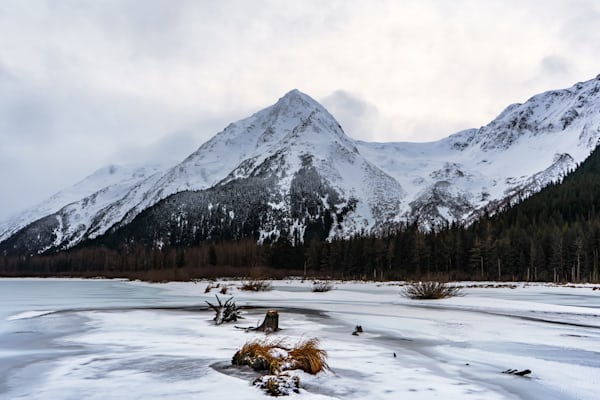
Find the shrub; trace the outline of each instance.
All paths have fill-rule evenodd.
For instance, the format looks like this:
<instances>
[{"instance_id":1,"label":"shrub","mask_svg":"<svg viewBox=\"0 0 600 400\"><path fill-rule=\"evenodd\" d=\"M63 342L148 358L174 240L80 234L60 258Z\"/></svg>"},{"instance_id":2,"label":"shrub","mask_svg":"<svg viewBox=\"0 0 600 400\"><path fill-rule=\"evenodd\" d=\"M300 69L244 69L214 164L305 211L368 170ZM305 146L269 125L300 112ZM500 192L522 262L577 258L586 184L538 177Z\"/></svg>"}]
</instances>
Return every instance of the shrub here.
<instances>
[{"instance_id":1,"label":"shrub","mask_svg":"<svg viewBox=\"0 0 600 400\"><path fill-rule=\"evenodd\" d=\"M463 295L463 294L460 288L455 286L450 286L442 282L416 282L410 284L403 289L402 294L403 295L412 299L440 299Z\"/></svg>"},{"instance_id":2,"label":"shrub","mask_svg":"<svg viewBox=\"0 0 600 400\"><path fill-rule=\"evenodd\" d=\"M262 371L268 371L272 374L278 374L284 371L298 369L313 375L325 370L329 368L326 361L327 355L326 351L318 348L320 341L316 338L311 338L300 342L293 346L289 346L284 339L262 339L250 341L243 345L242 348L235 353L232 359L232 364L237 365L247 365L255 370Z\"/></svg>"},{"instance_id":3,"label":"shrub","mask_svg":"<svg viewBox=\"0 0 600 400\"><path fill-rule=\"evenodd\" d=\"M208 293L213 289L218 289L220 287L220 283L209 283L205 289L204 293Z\"/></svg>"},{"instance_id":4,"label":"shrub","mask_svg":"<svg viewBox=\"0 0 600 400\"><path fill-rule=\"evenodd\" d=\"M312 290L314 292L327 292L333 289L333 284L327 281L316 281L313 283Z\"/></svg>"},{"instance_id":5,"label":"shrub","mask_svg":"<svg viewBox=\"0 0 600 400\"><path fill-rule=\"evenodd\" d=\"M243 281L240 289L246 291L269 291L272 289L271 282L265 280L255 279L253 280L247 281Z\"/></svg>"}]
</instances>

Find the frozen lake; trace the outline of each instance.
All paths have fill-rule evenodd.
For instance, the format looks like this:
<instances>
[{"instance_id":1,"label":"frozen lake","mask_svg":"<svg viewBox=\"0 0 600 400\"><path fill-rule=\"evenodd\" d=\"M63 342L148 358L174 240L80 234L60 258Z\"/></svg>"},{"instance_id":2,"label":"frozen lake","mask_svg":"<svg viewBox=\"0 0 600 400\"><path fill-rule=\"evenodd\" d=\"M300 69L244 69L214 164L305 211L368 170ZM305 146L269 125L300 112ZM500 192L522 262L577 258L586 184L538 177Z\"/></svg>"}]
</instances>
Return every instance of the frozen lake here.
<instances>
[{"instance_id":1,"label":"frozen lake","mask_svg":"<svg viewBox=\"0 0 600 400\"><path fill-rule=\"evenodd\" d=\"M232 295L239 306L250 306L239 325L254 326L262 319L267 308L279 309L281 331L276 335L294 340L310 337L320 338L332 371L313 376L301 375L302 393L290 396L307 399L600 399L600 290L592 291L592 286L564 287L519 284L516 288L467 288L463 297L432 301L413 301L401 296L398 284L338 283L330 293L312 293L310 282L290 281L273 282L273 291L256 293L239 291L239 282L226 282ZM266 395L249 384L249 379L226 369L235 351L248 340L265 334L247 333L230 325L213 326L213 313L204 310L205 300L214 301L215 290L205 295L206 282L155 284L114 280L38 279L0 279L0 399L193 399L267 399ZM528 378L501 373L506 369L533 370ZM355 325L362 325L365 332L359 336L350 335Z\"/></svg>"}]
</instances>

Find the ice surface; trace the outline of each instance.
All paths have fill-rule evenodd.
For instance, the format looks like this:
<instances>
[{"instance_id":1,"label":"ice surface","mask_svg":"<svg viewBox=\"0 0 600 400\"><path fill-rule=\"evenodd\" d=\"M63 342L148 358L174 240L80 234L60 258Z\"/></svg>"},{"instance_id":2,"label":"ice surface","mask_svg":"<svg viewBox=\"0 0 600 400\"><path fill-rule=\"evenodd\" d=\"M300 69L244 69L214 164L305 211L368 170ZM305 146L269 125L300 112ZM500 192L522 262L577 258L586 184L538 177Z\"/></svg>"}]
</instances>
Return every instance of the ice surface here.
<instances>
[{"instance_id":1,"label":"ice surface","mask_svg":"<svg viewBox=\"0 0 600 400\"><path fill-rule=\"evenodd\" d=\"M53 313L54 311L50 310L44 311L37 311L33 310L31 311L27 311L16 314L8 317L7 320L11 321L12 320L24 319L33 318Z\"/></svg>"},{"instance_id":2,"label":"ice surface","mask_svg":"<svg viewBox=\"0 0 600 400\"><path fill-rule=\"evenodd\" d=\"M412 301L401 296L399 284L337 283L331 292L313 294L311 281L275 281L271 292L242 292L237 281L222 281L239 305L251 306L237 325L254 326L261 321L267 308L279 309L281 331L276 335L293 341L308 337L320 337L322 349L327 350L332 371L313 376L300 373L302 392L291 397L306 399L352 398L357 399L596 399L600 367L600 293L590 286L568 287L519 284L517 288L466 288L466 296L437 301ZM237 329L232 325L213 326L211 312L201 310L205 300L214 301L214 293L204 293L207 282L155 284L122 281L44 280L4 280L0 280L0 314L4 320L0 326L0 398L36 399L142 399L155 398L174 399L205 398L265 399L265 395L249 384L250 378L227 367L235 351L250 339L265 335ZM529 378L502 374L505 369L532 369ZM355 325L362 325L364 332L358 336L351 335ZM54 293L47 300L34 294Z\"/></svg>"}]
</instances>

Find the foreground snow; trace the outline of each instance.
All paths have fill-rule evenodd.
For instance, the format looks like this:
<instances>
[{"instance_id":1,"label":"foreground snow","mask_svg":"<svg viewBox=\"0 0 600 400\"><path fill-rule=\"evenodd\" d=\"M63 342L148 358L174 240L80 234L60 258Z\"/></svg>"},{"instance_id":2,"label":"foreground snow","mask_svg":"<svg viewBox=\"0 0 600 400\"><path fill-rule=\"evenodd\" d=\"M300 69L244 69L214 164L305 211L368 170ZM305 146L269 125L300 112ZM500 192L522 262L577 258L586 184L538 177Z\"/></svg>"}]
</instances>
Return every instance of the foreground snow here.
<instances>
[{"instance_id":1,"label":"foreground snow","mask_svg":"<svg viewBox=\"0 0 600 400\"><path fill-rule=\"evenodd\" d=\"M291 396L303 399L355 398L364 399L596 399L600 382L600 291L589 286L575 287L530 286L520 285L516 288L467 288L464 297L435 301L415 301L401 297L398 284L337 283L331 292L311 293L311 282L290 281L274 282L271 292L251 293L238 291L239 282L225 282L238 305L253 306L238 325L254 326L262 319L267 308L279 309L281 333L276 334L293 340L317 336L328 353L332 371L315 376L301 375L302 392ZM206 283L172 283L157 285L135 282L95 281L93 296L86 297L86 290L76 293L79 298L59 297L36 300L35 294L26 301L3 302L0 338L13 346L0 345L0 364L12 366L0 372L0 398L57 399L137 399L158 398L179 399L202 398L266 399L265 395L249 384L251 377L229 367L233 353L247 341L262 334L245 332L230 325L214 326L211 321L213 313L188 306L203 306L218 290L205 294ZM520 377L501 373L511 368L532 370L530 377ZM41 281L45 285L90 285L84 281ZM31 280L0 280L0 285L24 285ZM365 332L359 336L350 335L356 325L362 325ZM43 335L49 335L47 345L36 347Z\"/></svg>"}]
</instances>

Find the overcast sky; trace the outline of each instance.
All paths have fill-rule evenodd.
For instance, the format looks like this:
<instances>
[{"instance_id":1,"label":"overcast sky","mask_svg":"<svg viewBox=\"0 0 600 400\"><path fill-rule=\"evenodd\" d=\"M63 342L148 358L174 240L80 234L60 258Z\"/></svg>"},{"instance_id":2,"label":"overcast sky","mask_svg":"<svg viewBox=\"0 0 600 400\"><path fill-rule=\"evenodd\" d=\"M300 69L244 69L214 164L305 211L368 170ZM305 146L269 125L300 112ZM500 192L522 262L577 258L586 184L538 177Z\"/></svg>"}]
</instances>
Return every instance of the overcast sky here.
<instances>
[{"instance_id":1,"label":"overcast sky","mask_svg":"<svg viewBox=\"0 0 600 400\"><path fill-rule=\"evenodd\" d=\"M0 219L32 205L106 165L133 162L181 160L225 126L271 104L292 88L298 88L324 104L352 138L373 141L427 141L441 138L460 130L485 125L511 103L522 102L538 92L571 86L575 82L591 79L600 73L600 1L505 0L313 1L87 0L0 0Z\"/></svg>"}]
</instances>

